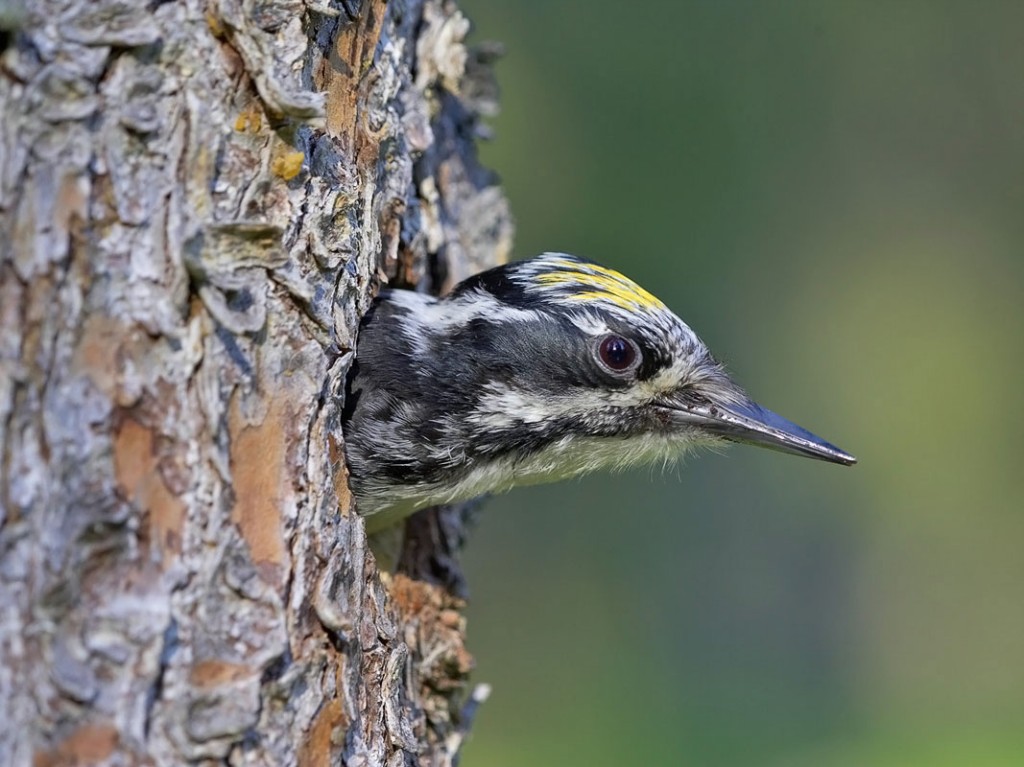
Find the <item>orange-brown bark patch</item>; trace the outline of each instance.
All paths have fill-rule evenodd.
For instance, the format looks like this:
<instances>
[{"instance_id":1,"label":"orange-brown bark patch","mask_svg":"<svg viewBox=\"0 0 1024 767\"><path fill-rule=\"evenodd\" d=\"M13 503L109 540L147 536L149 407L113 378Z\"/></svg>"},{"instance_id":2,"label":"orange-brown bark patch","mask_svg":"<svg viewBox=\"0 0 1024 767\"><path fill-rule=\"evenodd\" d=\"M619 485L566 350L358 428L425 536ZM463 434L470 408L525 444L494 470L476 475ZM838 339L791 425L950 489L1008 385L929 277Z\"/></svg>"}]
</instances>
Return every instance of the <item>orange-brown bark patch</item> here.
<instances>
[{"instance_id":1,"label":"orange-brown bark patch","mask_svg":"<svg viewBox=\"0 0 1024 767\"><path fill-rule=\"evenodd\" d=\"M327 66L317 79L322 90L326 91L325 105L327 130L331 136L343 139L343 144L356 150L360 154L358 144L358 110L360 85L366 71L372 63L374 54L382 29L386 8L386 0L370 0L360 5L360 17L354 23L341 27L330 55L327 59Z\"/></svg>"},{"instance_id":2,"label":"orange-brown bark patch","mask_svg":"<svg viewBox=\"0 0 1024 767\"><path fill-rule=\"evenodd\" d=\"M86 724L76 729L54 748L50 750L36 752L33 759L33 767L67 767L93 764L105 761L113 754L120 742L118 729L108 723Z\"/></svg>"},{"instance_id":3,"label":"orange-brown bark patch","mask_svg":"<svg viewBox=\"0 0 1024 767\"><path fill-rule=\"evenodd\" d=\"M344 516L348 516L352 507L350 490L348 484L348 473L343 449L334 435L328 435L328 455L332 470L333 484L340 511Z\"/></svg>"},{"instance_id":4,"label":"orange-brown bark patch","mask_svg":"<svg viewBox=\"0 0 1024 767\"><path fill-rule=\"evenodd\" d=\"M335 749L335 733L345 726L345 718L341 700L335 697L329 701L320 709L298 754L298 767L326 767L333 763L332 756Z\"/></svg>"},{"instance_id":5,"label":"orange-brown bark patch","mask_svg":"<svg viewBox=\"0 0 1024 767\"><path fill-rule=\"evenodd\" d=\"M159 549L161 565L166 568L181 549L182 531L186 516L186 505L168 489L159 471L153 431L131 418L124 418L114 436L114 459L116 480L123 495L136 506L147 513L149 538Z\"/></svg>"},{"instance_id":6,"label":"orange-brown bark patch","mask_svg":"<svg viewBox=\"0 0 1024 767\"><path fill-rule=\"evenodd\" d=\"M75 350L74 367L89 376L99 390L111 396L115 393L118 381L118 352L120 344L125 335L125 326L119 321L106 315L95 313L85 319L78 345Z\"/></svg>"},{"instance_id":7,"label":"orange-brown bark patch","mask_svg":"<svg viewBox=\"0 0 1024 767\"><path fill-rule=\"evenodd\" d=\"M285 471L288 423L287 410L279 400L273 400L262 422L258 424L247 424L241 410L239 395L232 400L229 413L229 432L231 437L230 458L235 494L235 502L232 512L232 519L249 545L253 560L263 573L269 570L279 577L285 558L285 542L283 537L281 505L285 497L288 478Z\"/></svg>"},{"instance_id":8,"label":"orange-brown bark patch","mask_svg":"<svg viewBox=\"0 0 1024 767\"><path fill-rule=\"evenodd\" d=\"M475 664L473 657L465 648L466 622L459 610L465 606L464 601L450 594L440 587L412 579L401 573L394 576L389 585L391 598L403 625L415 627L415 640L410 648L421 658L432 658L432 663L423 672L435 692L462 688ZM434 694L425 690L424 695Z\"/></svg>"},{"instance_id":9,"label":"orange-brown bark patch","mask_svg":"<svg viewBox=\"0 0 1024 767\"><path fill-rule=\"evenodd\" d=\"M211 688L251 676L255 673L250 666L216 659L209 659L196 662L190 667L189 678L192 685L201 688Z\"/></svg>"}]
</instances>

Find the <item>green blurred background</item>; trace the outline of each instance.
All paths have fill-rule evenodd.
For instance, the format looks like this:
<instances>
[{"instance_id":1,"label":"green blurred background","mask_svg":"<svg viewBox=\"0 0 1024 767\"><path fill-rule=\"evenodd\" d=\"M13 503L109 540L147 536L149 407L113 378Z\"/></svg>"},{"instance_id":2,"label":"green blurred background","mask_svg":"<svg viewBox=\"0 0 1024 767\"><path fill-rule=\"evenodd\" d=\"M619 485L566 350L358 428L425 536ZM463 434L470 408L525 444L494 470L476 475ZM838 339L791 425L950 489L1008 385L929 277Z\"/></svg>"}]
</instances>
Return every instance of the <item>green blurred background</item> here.
<instances>
[{"instance_id":1,"label":"green blurred background","mask_svg":"<svg viewBox=\"0 0 1024 767\"><path fill-rule=\"evenodd\" d=\"M501 174L518 220L517 255L564 249L620 269L676 308L759 401L858 455L861 465L846 469L745 447L692 458L678 472L590 477L574 483L517 490L490 503L464 557L471 585L470 645L479 661L475 679L495 685L463 757L466 766L681 765L1023 765L1024 756L1024 152L1024 2L661 2L461 0L480 40L497 39L508 47L498 68L503 110L482 159Z\"/></svg>"}]
</instances>

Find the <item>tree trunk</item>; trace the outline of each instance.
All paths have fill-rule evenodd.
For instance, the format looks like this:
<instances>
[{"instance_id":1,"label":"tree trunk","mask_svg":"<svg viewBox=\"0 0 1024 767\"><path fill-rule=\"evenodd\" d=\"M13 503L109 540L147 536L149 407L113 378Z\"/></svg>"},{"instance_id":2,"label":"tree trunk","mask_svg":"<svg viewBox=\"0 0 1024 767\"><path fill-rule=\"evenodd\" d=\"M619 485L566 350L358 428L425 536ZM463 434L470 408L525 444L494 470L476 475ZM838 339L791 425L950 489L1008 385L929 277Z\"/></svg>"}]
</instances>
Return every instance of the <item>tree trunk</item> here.
<instances>
[{"instance_id":1,"label":"tree trunk","mask_svg":"<svg viewBox=\"0 0 1024 767\"><path fill-rule=\"evenodd\" d=\"M446 0L177 0L37 0L0 11L0 234L0 765L94 764L439 765L452 763L467 722L459 719L470 667L459 600L451 591L408 576L379 575L346 488L339 413L357 325L381 278L434 290L507 256L511 221L497 182L473 158L477 117L495 106L485 53L466 53L464 18ZM449 510L426 515L411 527L406 567L457 583L449 555L460 538L461 513Z\"/></svg>"}]
</instances>

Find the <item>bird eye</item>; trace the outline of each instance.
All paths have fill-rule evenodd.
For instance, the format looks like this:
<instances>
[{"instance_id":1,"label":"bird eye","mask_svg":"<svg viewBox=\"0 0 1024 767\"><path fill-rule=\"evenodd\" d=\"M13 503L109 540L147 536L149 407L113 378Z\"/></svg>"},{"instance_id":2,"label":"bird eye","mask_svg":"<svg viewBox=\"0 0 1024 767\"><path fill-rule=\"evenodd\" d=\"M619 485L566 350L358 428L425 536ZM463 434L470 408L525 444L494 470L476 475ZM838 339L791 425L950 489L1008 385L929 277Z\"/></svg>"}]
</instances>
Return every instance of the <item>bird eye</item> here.
<instances>
[{"instance_id":1,"label":"bird eye","mask_svg":"<svg viewBox=\"0 0 1024 767\"><path fill-rule=\"evenodd\" d=\"M602 339L598 346L598 355L602 363L610 370L614 372L623 372L632 367L637 357L637 351L635 345L623 337L615 335L609 335Z\"/></svg>"}]
</instances>

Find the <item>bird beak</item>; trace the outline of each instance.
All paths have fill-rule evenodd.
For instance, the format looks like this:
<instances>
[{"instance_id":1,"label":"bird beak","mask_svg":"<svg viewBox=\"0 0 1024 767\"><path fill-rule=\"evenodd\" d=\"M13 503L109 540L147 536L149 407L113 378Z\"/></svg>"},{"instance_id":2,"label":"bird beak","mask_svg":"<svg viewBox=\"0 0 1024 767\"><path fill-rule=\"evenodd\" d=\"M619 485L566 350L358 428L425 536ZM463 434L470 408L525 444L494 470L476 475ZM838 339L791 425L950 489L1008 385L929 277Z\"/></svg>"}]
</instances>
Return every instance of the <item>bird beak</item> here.
<instances>
[{"instance_id":1,"label":"bird beak","mask_svg":"<svg viewBox=\"0 0 1024 767\"><path fill-rule=\"evenodd\" d=\"M675 403L670 407L673 421L681 426L695 427L700 430L731 441L740 442L843 465L853 465L858 461L855 457L801 427L747 399L744 403L723 405L711 403L689 404Z\"/></svg>"}]
</instances>

